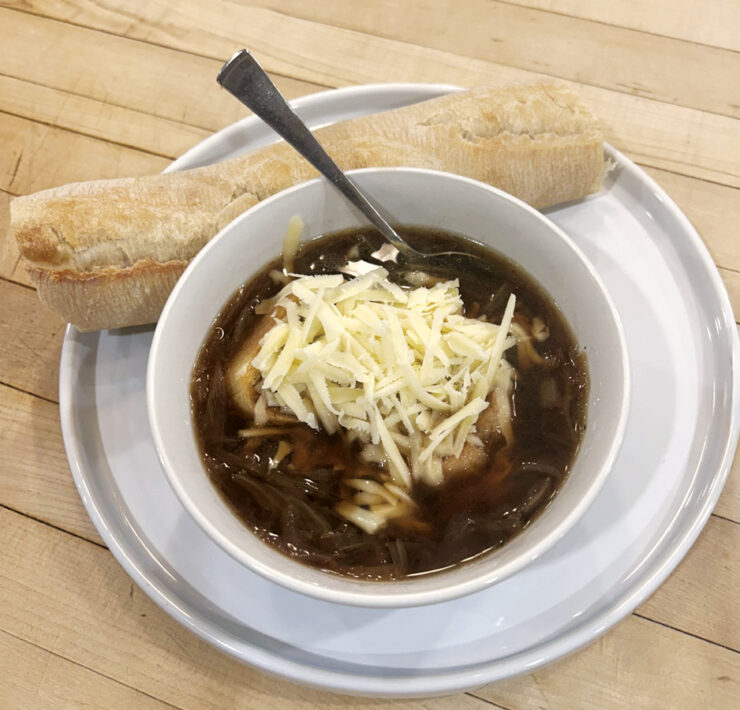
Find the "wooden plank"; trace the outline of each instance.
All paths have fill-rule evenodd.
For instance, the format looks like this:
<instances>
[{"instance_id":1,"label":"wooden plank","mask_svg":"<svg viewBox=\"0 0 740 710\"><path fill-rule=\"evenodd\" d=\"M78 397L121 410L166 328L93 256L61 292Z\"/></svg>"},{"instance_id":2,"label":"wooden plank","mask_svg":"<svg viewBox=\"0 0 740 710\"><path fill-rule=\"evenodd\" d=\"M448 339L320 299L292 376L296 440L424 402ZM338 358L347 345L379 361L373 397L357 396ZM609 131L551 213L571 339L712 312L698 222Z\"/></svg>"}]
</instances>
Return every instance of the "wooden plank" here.
<instances>
[{"instance_id":1,"label":"wooden plank","mask_svg":"<svg viewBox=\"0 0 740 710\"><path fill-rule=\"evenodd\" d=\"M680 9L674 0L621 0L617 2L604 2L600 0L506 0L513 4L582 18L643 31L647 33L676 38L739 51L740 39L737 29L740 24L740 5L734 0L714 0L708 5L705 0L681 0Z\"/></svg>"},{"instance_id":2,"label":"wooden plank","mask_svg":"<svg viewBox=\"0 0 740 710\"><path fill-rule=\"evenodd\" d=\"M0 459L3 463L0 469L0 504L100 544L104 543L85 511L73 482L66 458L60 427L58 406L25 393L0 385Z\"/></svg>"},{"instance_id":3,"label":"wooden plank","mask_svg":"<svg viewBox=\"0 0 740 710\"><path fill-rule=\"evenodd\" d=\"M176 158L196 144L212 134L213 130L200 128L181 122L126 108L102 101L0 74L0 111L31 120L124 145L172 159ZM289 82L292 90L285 95L295 96L313 92L325 88L313 84L274 77L278 84ZM188 94L188 88L183 88L181 101L197 101L198 97ZM247 108L237 112L237 119L249 115ZM124 40L135 46L143 46L140 42ZM70 27L63 23L56 23L64 28ZM170 52L181 56L182 52ZM109 36L102 33L95 33L105 37Z\"/></svg>"},{"instance_id":4,"label":"wooden plank","mask_svg":"<svg viewBox=\"0 0 740 710\"><path fill-rule=\"evenodd\" d=\"M490 685L475 691L475 695L517 710L622 710L626 707L656 710L694 710L698 708L712 708L729 710L740 706L740 657L733 652L632 616L590 646L565 659L521 677Z\"/></svg>"},{"instance_id":5,"label":"wooden plank","mask_svg":"<svg viewBox=\"0 0 740 710\"><path fill-rule=\"evenodd\" d=\"M166 157L175 158L212 133L209 129L198 128L184 123L137 111L6 76L0 75L0 111L90 136L111 141Z\"/></svg>"},{"instance_id":6,"label":"wooden plank","mask_svg":"<svg viewBox=\"0 0 740 710\"><path fill-rule=\"evenodd\" d=\"M79 710L83 708L136 708L140 710L165 710L173 707L49 652L0 631L0 677L4 678L0 686L0 707L10 710L16 708L26 710Z\"/></svg>"},{"instance_id":7,"label":"wooden plank","mask_svg":"<svg viewBox=\"0 0 740 710\"><path fill-rule=\"evenodd\" d=\"M99 119L101 131L112 121L121 124L131 110L210 131L217 130L247 115L247 110L216 84L216 76L222 64L233 52L233 45L223 45L213 59L80 27L2 8L0 12L0 24L3 28L3 41L0 45L0 66L5 75L108 104L121 109L87 113L86 106L71 99L58 110L51 109L55 115L68 114L65 124L78 120L87 127ZM314 84L276 76L277 83L289 98L322 89ZM40 47L53 47L55 57L64 57L64 61L40 62L37 58ZM182 127L172 139L181 145L185 131ZM165 149L157 152L172 153L173 147L163 144ZM41 112L48 110L44 105L34 108ZM196 142L195 131L189 144ZM179 146L174 154L182 152Z\"/></svg>"},{"instance_id":8,"label":"wooden plank","mask_svg":"<svg viewBox=\"0 0 740 710\"><path fill-rule=\"evenodd\" d=\"M740 524L717 518L712 516L694 545L674 572L652 597L637 610L640 614L667 625L693 634L740 652L740 606L736 595L740 585Z\"/></svg>"},{"instance_id":9,"label":"wooden plank","mask_svg":"<svg viewBox=\"0 0 740 710\"><path fill-rule=\"evenodd\" d=\"M648 174L663 188L690 220L705 243L715 263L728 269L740 270L740 245L737 238L737 226L740 221L740 190L722 185L644 166Z\"/></svg>"},{"instance_id":10,"label":"wooden plank","mask_svg":"<svg viewBox=\"0 0 740 710\"><path fill-rule=\"evenodd\" d=\"M6 150L0 151L0 189L15 194L25 194L71 182L90 179L140 175L159 172L170 163L169 159L6 114L0 113L0 145L7 146Z\"/></svg>"},{"instance_id":11,"label":"wooden plank","mask_svg":"<svg viewBox=\"0 0 740 710\"><path fill-rule=\"evenodd\" d=\"M31 120L120 144L173 159L177 157L208 136L221 125L214 126L213 130L192 126L177 120L173 120L115 105L110 103L0 74L0 111ZM289 84L290 90L285 94L293 97L324 89L318 85L272 76L278 84ZM189 94L188 87L183 87L181 101L197 102L199 97ZM241 111L237 111L236 120L250 114L243 106ZM143 45L139 42L124 40L137 47ZM70 27L63 23L55 23L64 28ZM181 56L182 52L170 52ZM105 37L109 36L102 33L95 33Z\"/></svg>"},{"instance_id":12,"label":"wooden plank","mask_svg":"<svg viewBox=\"0 0 740 710\"><path fill-rule=\"evenodd\" d=\"M40 304L34 291L13 283L0 280L0 303L4 304L0 311L0 382L41 396L56 401L58 388L59 359L65 326L58 317Z\"/></svg>"},{"instance_id":13,"label":"wooden plank","mask_svg":"<svg viewBox=\"0 0 740 710\"><path fill-rule=\"evenodd\" d=\"M242 6L219 0L204 5L197 0L183 0L166 8L140 0L136 2L77 0L71 3L58 3L51 0L29 0L27 9L124 35L220 59L225 55L224 47L250 46L268 71L329 86L382 81L410 81L456 83L463 86L529 80L542 76L534 72L387 39L291 17L262 8ZM644 164L740 188L740 124L736 119L592 86L576 85L581 95L603 119L608 140L636 160Z\"/></svg>"},{"instance_id":14,"label":"wooden plank","mask_svg":"<svg viewBox=\"0 0 740 710\"><path fill-rule=\"evenodd\" d=\"M740 72L740 53L664 37L587 20L489 0L457 0L453 9L465 22L450 22L450 5L433 0L386 0L372 4L313 2L299 0L235 0L241 5L258 5L303 19L458 54L617 91L735 117L740 117L740 83L734 80ZM679 63L683 71L675 72ZM391 21L395 16L404 21Z\"/></svg>"},{"instance_id":15,"label":"wooden plank","mask_svg":"<svg viewBox=\"0 0 740 710\"><path fill-rule=\"evenodd\" d=\"M0 521L6 542L0 548L0 564L4 577L0 590L0 628L13 635L163 701L188 710L214 710L270 707L276 710L300 710L330 705L378 710L397 708L396 702L343 698L328 693L301 687L269 677L218 652L172 620L138 589L107 551L7 510L0 509ZM448 698L404 702L406 710L485 710L485 703L468 695L459 694Z\"/></svg>"}]
</instances>

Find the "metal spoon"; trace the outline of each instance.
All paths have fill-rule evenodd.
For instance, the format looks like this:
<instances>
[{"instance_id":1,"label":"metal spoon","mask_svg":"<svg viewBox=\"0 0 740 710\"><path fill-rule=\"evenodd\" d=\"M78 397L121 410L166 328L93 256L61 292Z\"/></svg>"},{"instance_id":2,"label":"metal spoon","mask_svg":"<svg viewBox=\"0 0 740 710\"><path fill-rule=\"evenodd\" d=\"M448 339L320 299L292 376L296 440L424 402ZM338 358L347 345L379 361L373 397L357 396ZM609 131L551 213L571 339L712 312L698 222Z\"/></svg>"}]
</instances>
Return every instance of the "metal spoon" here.
<instances>
[{"instance_id":1,"label":"metal spoon","mask_svg":"<svg viewBox=\"0 0 740 710\"><path fill-rule=\"evenodd\" d=\"M277 88L256 60L245 48L234 54L222 68L217 78L218 83L249 108L310 162L313 166L341 191L344 196L361 211L389 242L371 255L374 260L384 262L397 262L400 253L407 265L418 264L429 259L448 256L462 256L480 259L476 255L465 252L450 251L425 254L413 248L395 231L362 191L336 164L302 121L293 111ZM357 274L375 267L370 264L350 268Z\"/></svg>"}]
</instances>

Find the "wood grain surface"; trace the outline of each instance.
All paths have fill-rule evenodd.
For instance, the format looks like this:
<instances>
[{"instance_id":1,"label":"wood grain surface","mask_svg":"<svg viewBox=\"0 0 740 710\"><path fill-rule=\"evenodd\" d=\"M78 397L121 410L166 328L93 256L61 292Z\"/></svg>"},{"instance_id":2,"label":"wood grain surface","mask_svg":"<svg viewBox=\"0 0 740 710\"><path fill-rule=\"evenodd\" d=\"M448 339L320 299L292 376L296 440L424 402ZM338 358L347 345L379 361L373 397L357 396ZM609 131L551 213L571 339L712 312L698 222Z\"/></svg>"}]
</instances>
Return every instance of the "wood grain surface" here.
<instances>
[{"instance_id":1,"label":"wood grain surface","mask_svg":"<svg viewBox=\"0 0 740 710\"><path fill-rule=\"evenodd\" d=\"M557 77L573 85L603 119L608 140L640 165L669 193L701 233L726 285L736 313L740 313L740 4L734 0L622 0L368 0L361 2L318 0L0 0L0 499L0 708L170 708L195 709L348 707L353 708L572 710L583 708L738 708L740 699L740 457L705 531L670 578L633 614L588 647L530 674L445 698L405 701L355 699L292 685L242 665L202 642L164 613L137 588L107 550L84 509L72 481L59 428L58 375L64 324L41 306L5 229L12 197L73 181L159 172L189 147L244 115L243 108L214 86L215 73L236 47L250 46L289 98L329 88L367 82L424 81L468 85Z\"/></svg>"}]
</instances>

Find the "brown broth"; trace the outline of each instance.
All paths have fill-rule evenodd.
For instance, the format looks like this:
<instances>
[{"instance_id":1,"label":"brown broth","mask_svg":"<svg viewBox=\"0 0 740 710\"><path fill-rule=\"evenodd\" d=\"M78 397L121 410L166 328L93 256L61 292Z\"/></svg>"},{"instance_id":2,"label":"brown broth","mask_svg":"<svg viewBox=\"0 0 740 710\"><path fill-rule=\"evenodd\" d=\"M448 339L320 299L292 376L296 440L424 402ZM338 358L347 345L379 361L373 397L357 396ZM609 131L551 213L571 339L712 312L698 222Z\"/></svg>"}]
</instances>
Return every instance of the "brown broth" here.
<instances>
[{"instance_id":1,"label":"brown broth","mask_svg":"<svg viewBox=\"0 0 740 710\"><path fill-rule=\"evenodd\" d=\"M320 569L364 579L392 579L438 571L496 549L521 532L546 507L566 477L584 431L588 380L585 360L560 312L536 284L509 261L484 247L447 233L402 227L403 237L427 251L473 249L486 257L486 265L448 259L438 273L446 278L459 278L461 294L469 315L500 322L509 292L517 294L517 318L541 318L550 330L548 339L535 345L538 353L555 366L534 364L518 371L513 398L514 445L506 448L500 439L490 444L486 463L474 470L450 476L438 487L417 483L411 493L418 507L413 518L393 520L375 535L365 533L332 510L342 498L342 479L364 476L372 465L361 462L355 449L340 435L329 436L301 424L288 427L282 436L243 440L236 432L252 424L231 400L224 379L225 370L255 321L254 307L280 290L268 273L282 265L276 260L238 290L215 320L192 371L191 394L195 430L205 467L212 481L237 516L264 541L293 558ZM380 237L370 230L352 231L326 236L305 244L295 263L298 274L332 273L347 260L347 253L359 240L363 256L381 245ZM541 404L543 380L553 378L556 403L545 409ZM280 439L290 440L294 452L275 467L273 460ZM516 347L505 356L517 368Z\"/></svg>"}]
</instances>

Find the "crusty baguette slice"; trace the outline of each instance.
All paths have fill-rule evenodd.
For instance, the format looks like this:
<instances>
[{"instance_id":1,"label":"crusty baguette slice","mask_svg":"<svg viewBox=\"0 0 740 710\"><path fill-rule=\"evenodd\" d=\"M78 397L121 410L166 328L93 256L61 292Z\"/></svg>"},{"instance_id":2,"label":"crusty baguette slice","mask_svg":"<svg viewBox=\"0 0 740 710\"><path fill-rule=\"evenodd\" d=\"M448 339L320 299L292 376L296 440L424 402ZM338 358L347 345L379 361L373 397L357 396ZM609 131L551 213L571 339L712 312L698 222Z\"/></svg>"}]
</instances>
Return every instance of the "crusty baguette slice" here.
<instances>
[{"instance_id":1,"label":"crusty baguette slice","mask_svg":"<svg viewBox=\"0 0 740 710\"><path fill-rule=\"evenodd\" d=\"M11 229L35 279L41 300L82 331L155 322L181 269L216 232L244 210L268 196L317 174L290 146L280 143L213 166L163 175L73 184L18 198L11 203ZM570 89L556 83L513 87L477 89L335 124L316 131L317 136L343 169L377 166L408 166L432 168L468 176L492 184L539 208L583 197L598 190L606 170L599 122Z\"/></svg>"},{"instance_id":2,"label":"crusty baguette slice","mask_svg":"<svg viewBox=\"0 0 740 710\"><path fill-rule=\"evenodd\" d=\"M52 270L33 267L29 269L40 298L44 304L68 322L73 324L83 331L89 331L147 324L155 322L169 295L189 262L182 260L173 260L162 263L149 259L143 259L128 267L110 267L88 272L81 272L69 270Z\"/></svg>"}]
</instances>

